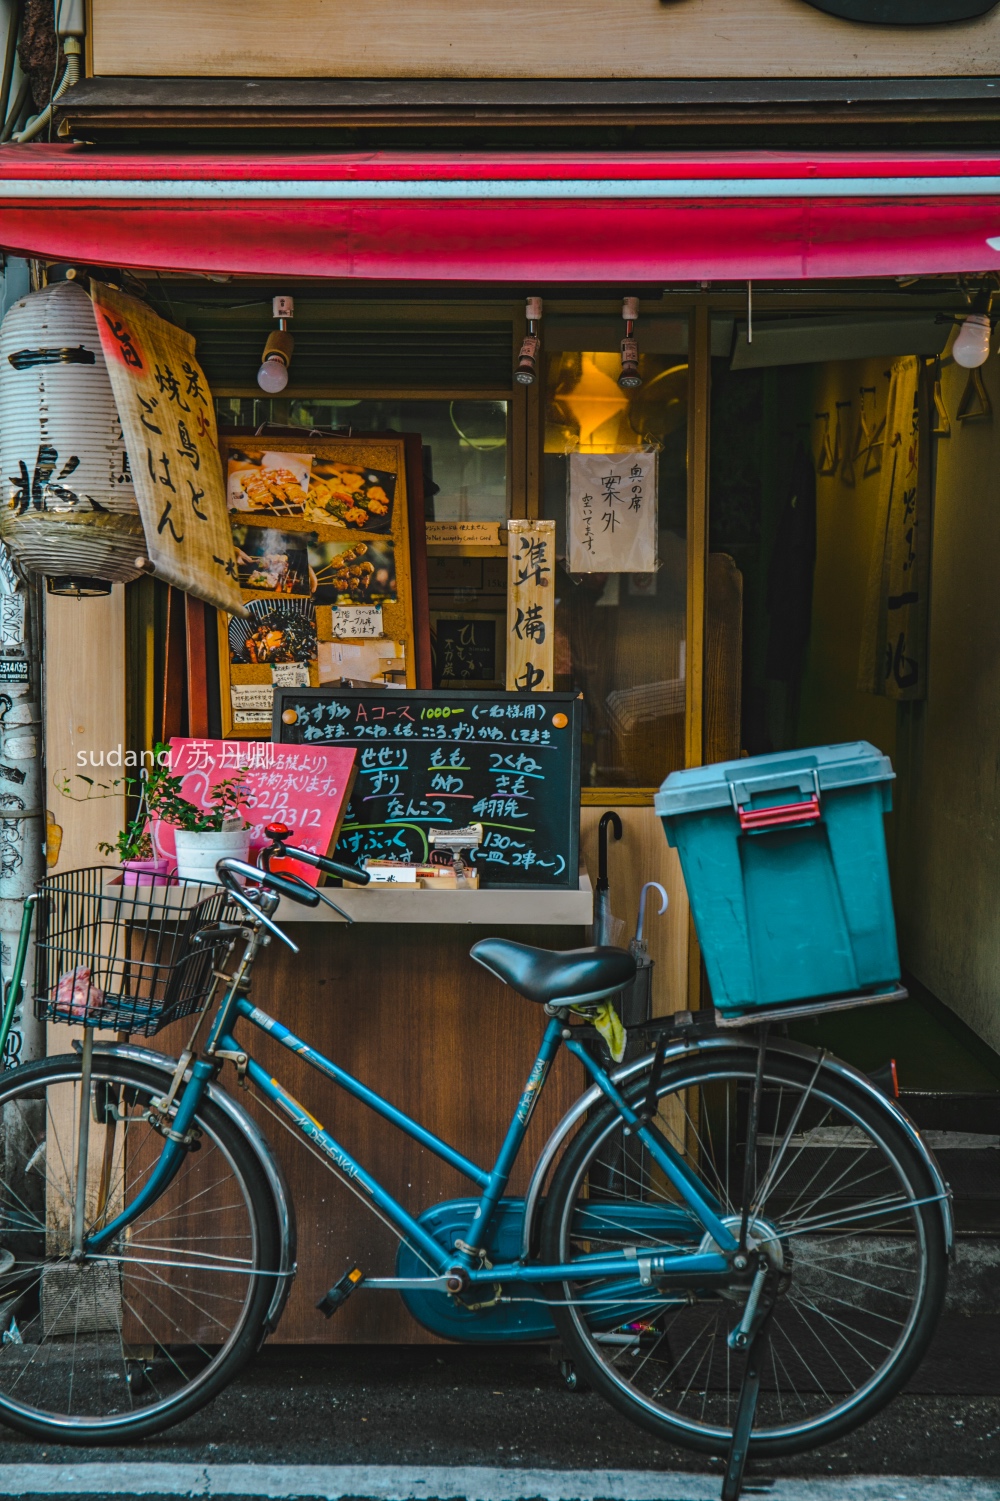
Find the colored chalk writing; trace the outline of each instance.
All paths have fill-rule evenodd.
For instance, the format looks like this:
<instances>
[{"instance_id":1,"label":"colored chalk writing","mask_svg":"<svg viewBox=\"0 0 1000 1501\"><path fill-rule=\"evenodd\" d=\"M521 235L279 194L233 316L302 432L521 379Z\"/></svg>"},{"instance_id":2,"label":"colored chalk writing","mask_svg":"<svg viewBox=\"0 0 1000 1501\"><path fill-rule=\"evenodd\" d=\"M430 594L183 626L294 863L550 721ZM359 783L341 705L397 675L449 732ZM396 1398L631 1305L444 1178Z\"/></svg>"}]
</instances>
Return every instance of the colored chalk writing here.
<instances>
[{"instance_id":1,"label":"colored chalk writing","mask_svg":"<svg viewBox=\"0 0 1000 1501\"><path fill-rule=\"evenodd\" d=\"M428 829L483 824L484 838L474 857L482 887L575 887L578 880L581 700L572 695L489 692L275 688L273 738L283 745L355 747L359 771L337 845L340 857L354 864L369 857L421 863L429 858Z\"/></svg>"}]
</instances>

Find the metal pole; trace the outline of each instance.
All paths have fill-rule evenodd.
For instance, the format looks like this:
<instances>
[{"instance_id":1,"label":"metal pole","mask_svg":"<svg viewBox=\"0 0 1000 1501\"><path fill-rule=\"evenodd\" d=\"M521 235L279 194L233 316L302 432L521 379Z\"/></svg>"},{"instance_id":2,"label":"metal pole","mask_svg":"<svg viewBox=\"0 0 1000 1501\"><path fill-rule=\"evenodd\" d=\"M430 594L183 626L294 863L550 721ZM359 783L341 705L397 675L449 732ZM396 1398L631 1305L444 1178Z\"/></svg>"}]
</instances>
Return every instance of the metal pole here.
<instances>
[{"instance_id":1,"label":"metal pole","mask_svg":"<svg viewBox=\"0 0 1000 1501\"><path fill-rule=\"evenodd\" d=\"M91 1087L94 1031L93 1027L85 1026L82 1051L81 1096L79 1114L78 1154L75 1191L72 1259L77 1260L82 1257L85 1231L86 1199L91 1111Z\"/></svg>"},{"instance_id":2,"label":"metal pole","mask_svg":"<svg viewBox=\"0 0 1000 1501\"><path fill-rule=\"evenodd\" d=\"M26 583L16 572L4 547L0 546L0 970L4 984L4 1023L9 1026L0 1060L1 1069L45 1055L45 1025L35 1019L31 1006L23 1006L19 985L7 994L22 927L27 914L26 899L37 888L45 872L45 828L42 729L42 600L39 583ZM28 260L6 256L0 281L0 317L32 288ZM34 978L33 944L29 943L24 954L29 996Z\"/></svg>"},{"instance_id":3,"label":"metal pole","mask_svg":"<svg viewBox=\"0 0 1000 1501\"><path fill-rule=\"evenodd\" d=\"M10 981L28 895L36 891L45 873L45 850L42 761L41 683L41 607L37 586L24 584L15 573L5 549L0 546L0 965L5 983ZM45 1056L45 1028L19 994L14 997L13 1021L1 1064L6 1067ZM33 945L29 945L25 969L29 998L33 982Z\"/></svg>"}]
</instances>

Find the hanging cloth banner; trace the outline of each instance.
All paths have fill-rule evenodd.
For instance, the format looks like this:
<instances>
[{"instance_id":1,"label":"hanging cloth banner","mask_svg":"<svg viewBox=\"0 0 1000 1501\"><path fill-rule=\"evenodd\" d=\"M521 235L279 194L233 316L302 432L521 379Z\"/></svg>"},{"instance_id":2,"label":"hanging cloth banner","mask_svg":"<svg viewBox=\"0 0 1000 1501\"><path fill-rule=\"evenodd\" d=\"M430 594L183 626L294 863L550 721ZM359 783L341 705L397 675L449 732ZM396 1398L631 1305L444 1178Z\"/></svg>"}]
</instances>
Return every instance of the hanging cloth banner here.
<instances>
[{"instance_id":1,"label":"hanging cloth banner","mask_svg":"<svg viewBox=\"0 0 1000 1501\"><path fill-rule=\"evenodd\" d=\"M930 467L927 450L927 381L920 381L920 363L915 355L894 360L891 368L877 514L862 630L858 682L859 690L899 700L920 699L926 694L927 626L930 532Z\"/></svg>"},{"instance_id":2,"label":"hanging cloth banner","mask_svg":"<svg viewBox=\"0 0 1000 1501\"><path fill-rule=\"evenodd\" d=\"M195 341L189 334L162 319L139 300L93 281L91 297L127 449L149 557L158 578L220 609L244 617L247 613L239 591L211 393L195 354Z\"/></svg>"},{"instance_id":3,"label":"hanging cloth banner","mask_svg":"<svg viewBox=\"0 0 1000 1501\"><path fill-rule=\"evenodd\" d=\"M653 573L657 566L657 454L642 449L610 454L570 453L568 461L567 514L567 565L570 573Z\"/></svg>"},{"instance_id":4,"label":"hanging cloth banner","mask_svg":"<svg viewBox=\"0 0 1000 1501\"><path fill-rule=\"evenodd\" d=\"M509 691L552 691L554 667L555 551L555 522L551 520L510 520L508 524L508 590L506 686Z\"/></svg>"}]
</instances>

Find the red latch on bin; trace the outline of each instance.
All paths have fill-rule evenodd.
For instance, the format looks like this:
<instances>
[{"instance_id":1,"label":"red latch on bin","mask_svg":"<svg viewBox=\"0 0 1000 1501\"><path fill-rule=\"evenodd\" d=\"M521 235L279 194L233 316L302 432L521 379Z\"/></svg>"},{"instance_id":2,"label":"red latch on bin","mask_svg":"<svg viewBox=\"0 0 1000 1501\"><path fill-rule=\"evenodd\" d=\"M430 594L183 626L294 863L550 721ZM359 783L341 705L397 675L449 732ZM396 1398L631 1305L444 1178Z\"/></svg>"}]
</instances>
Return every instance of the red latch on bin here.
<instances>
[{"instance_id":1,"label":"red latch on bin","mask_svg":"<svg viewBox=\"0 0 1000 1501\"><path fill-rule=\"evenodd\" d=\"M763 808L737 808L741 830L747 833L818 820L822 817L818 795L814 795L805 801Z\"/></svg>"},{"instance_id":2,"label":"red latch on bin","mask_svg":"<svg viewBox=\"0 0 1000 1501\"><path fill-rule=\"evenodd\" d=\"M738 798L736 786L731 783L730 790L733 806L739 820L741 831L750 833L815 822L821 819L820 792L818 773L813 769L812 776L814 791L809 798L795 802L755 808L741 804ZM752 794L753 782L746 782L743 786L744 795ZM772 786L768 791L783 790Z\"/></svg>"}]
</instances>

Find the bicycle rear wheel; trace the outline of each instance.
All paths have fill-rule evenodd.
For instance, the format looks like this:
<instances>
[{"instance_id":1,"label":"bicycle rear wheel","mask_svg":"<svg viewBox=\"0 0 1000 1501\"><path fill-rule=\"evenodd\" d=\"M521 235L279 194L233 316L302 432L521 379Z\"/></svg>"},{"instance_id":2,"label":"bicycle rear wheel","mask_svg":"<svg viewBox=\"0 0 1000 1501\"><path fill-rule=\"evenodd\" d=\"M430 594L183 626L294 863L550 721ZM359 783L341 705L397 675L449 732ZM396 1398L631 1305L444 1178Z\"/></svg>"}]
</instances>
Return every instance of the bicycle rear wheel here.
<instances>
[{"instance_id":1,"label":"bicycle rear wheel","mask_svg":"<svg viewBox=\"0 0 1000 1501\"><path fill-rule=\"evenodd\" d=\"M75 1264L71 1259L79 1157L81 1060L73 1055L48 1059L0 1076L0 1420L26 1433L56 1442L90 1444L123 1442L152 1434L192 1414L231 1380L262 1340L281 1250L273 1201L256 1155L229 1118L207 1100L198 1111L199 1150L188 1153L172 1185L103 1252ZM84 1204L87 1233L114 1218L140 1189L164 1145L144 1114L164 1088L164 1074L141 1064L95 1054L89 1104L90 1121Z\"/></svg>"},{"instance_id":2,"label":"bicycle rear wheel","mask_svg":"<svg viewBox=\"0 0 1000 1501\"><path fill-rule=\"evenodd\" d=\"M871 1417L905 1384L928 1347L944 1297L947 1265L940 1208L927 1164L899 1124L851 1078L820 1061L774 1050L766 1058L760 1133L751 1172L750 1234L781 1272L750 1453L762 1457L794 1453L831 1440ZM627 1415L663 1438L702 1452L724 1453L729 1445L745 1360L726 1343L747 1304L748 1278L735 1276L725 1288L622 1288L617 1314L611 1284L584 1278L562 1284L553 1320L585 1379ZM714 1244L640 1143L623 1135L620 1118L611 1106L596 1110L562 1157L547 1198L540 1243L543 1262L566 1262L578 1255L632 1247L641 1255L654 1250L714 1250ZM726 1223L738 1236L742 1209L747 1108L757 1058L753 1049L723 1046L688 1055L663 1071L656 1127L721 1202ZM645 1081L631 1087L633 1104L645 1096Z\"/></svg>"}]
</instances>

